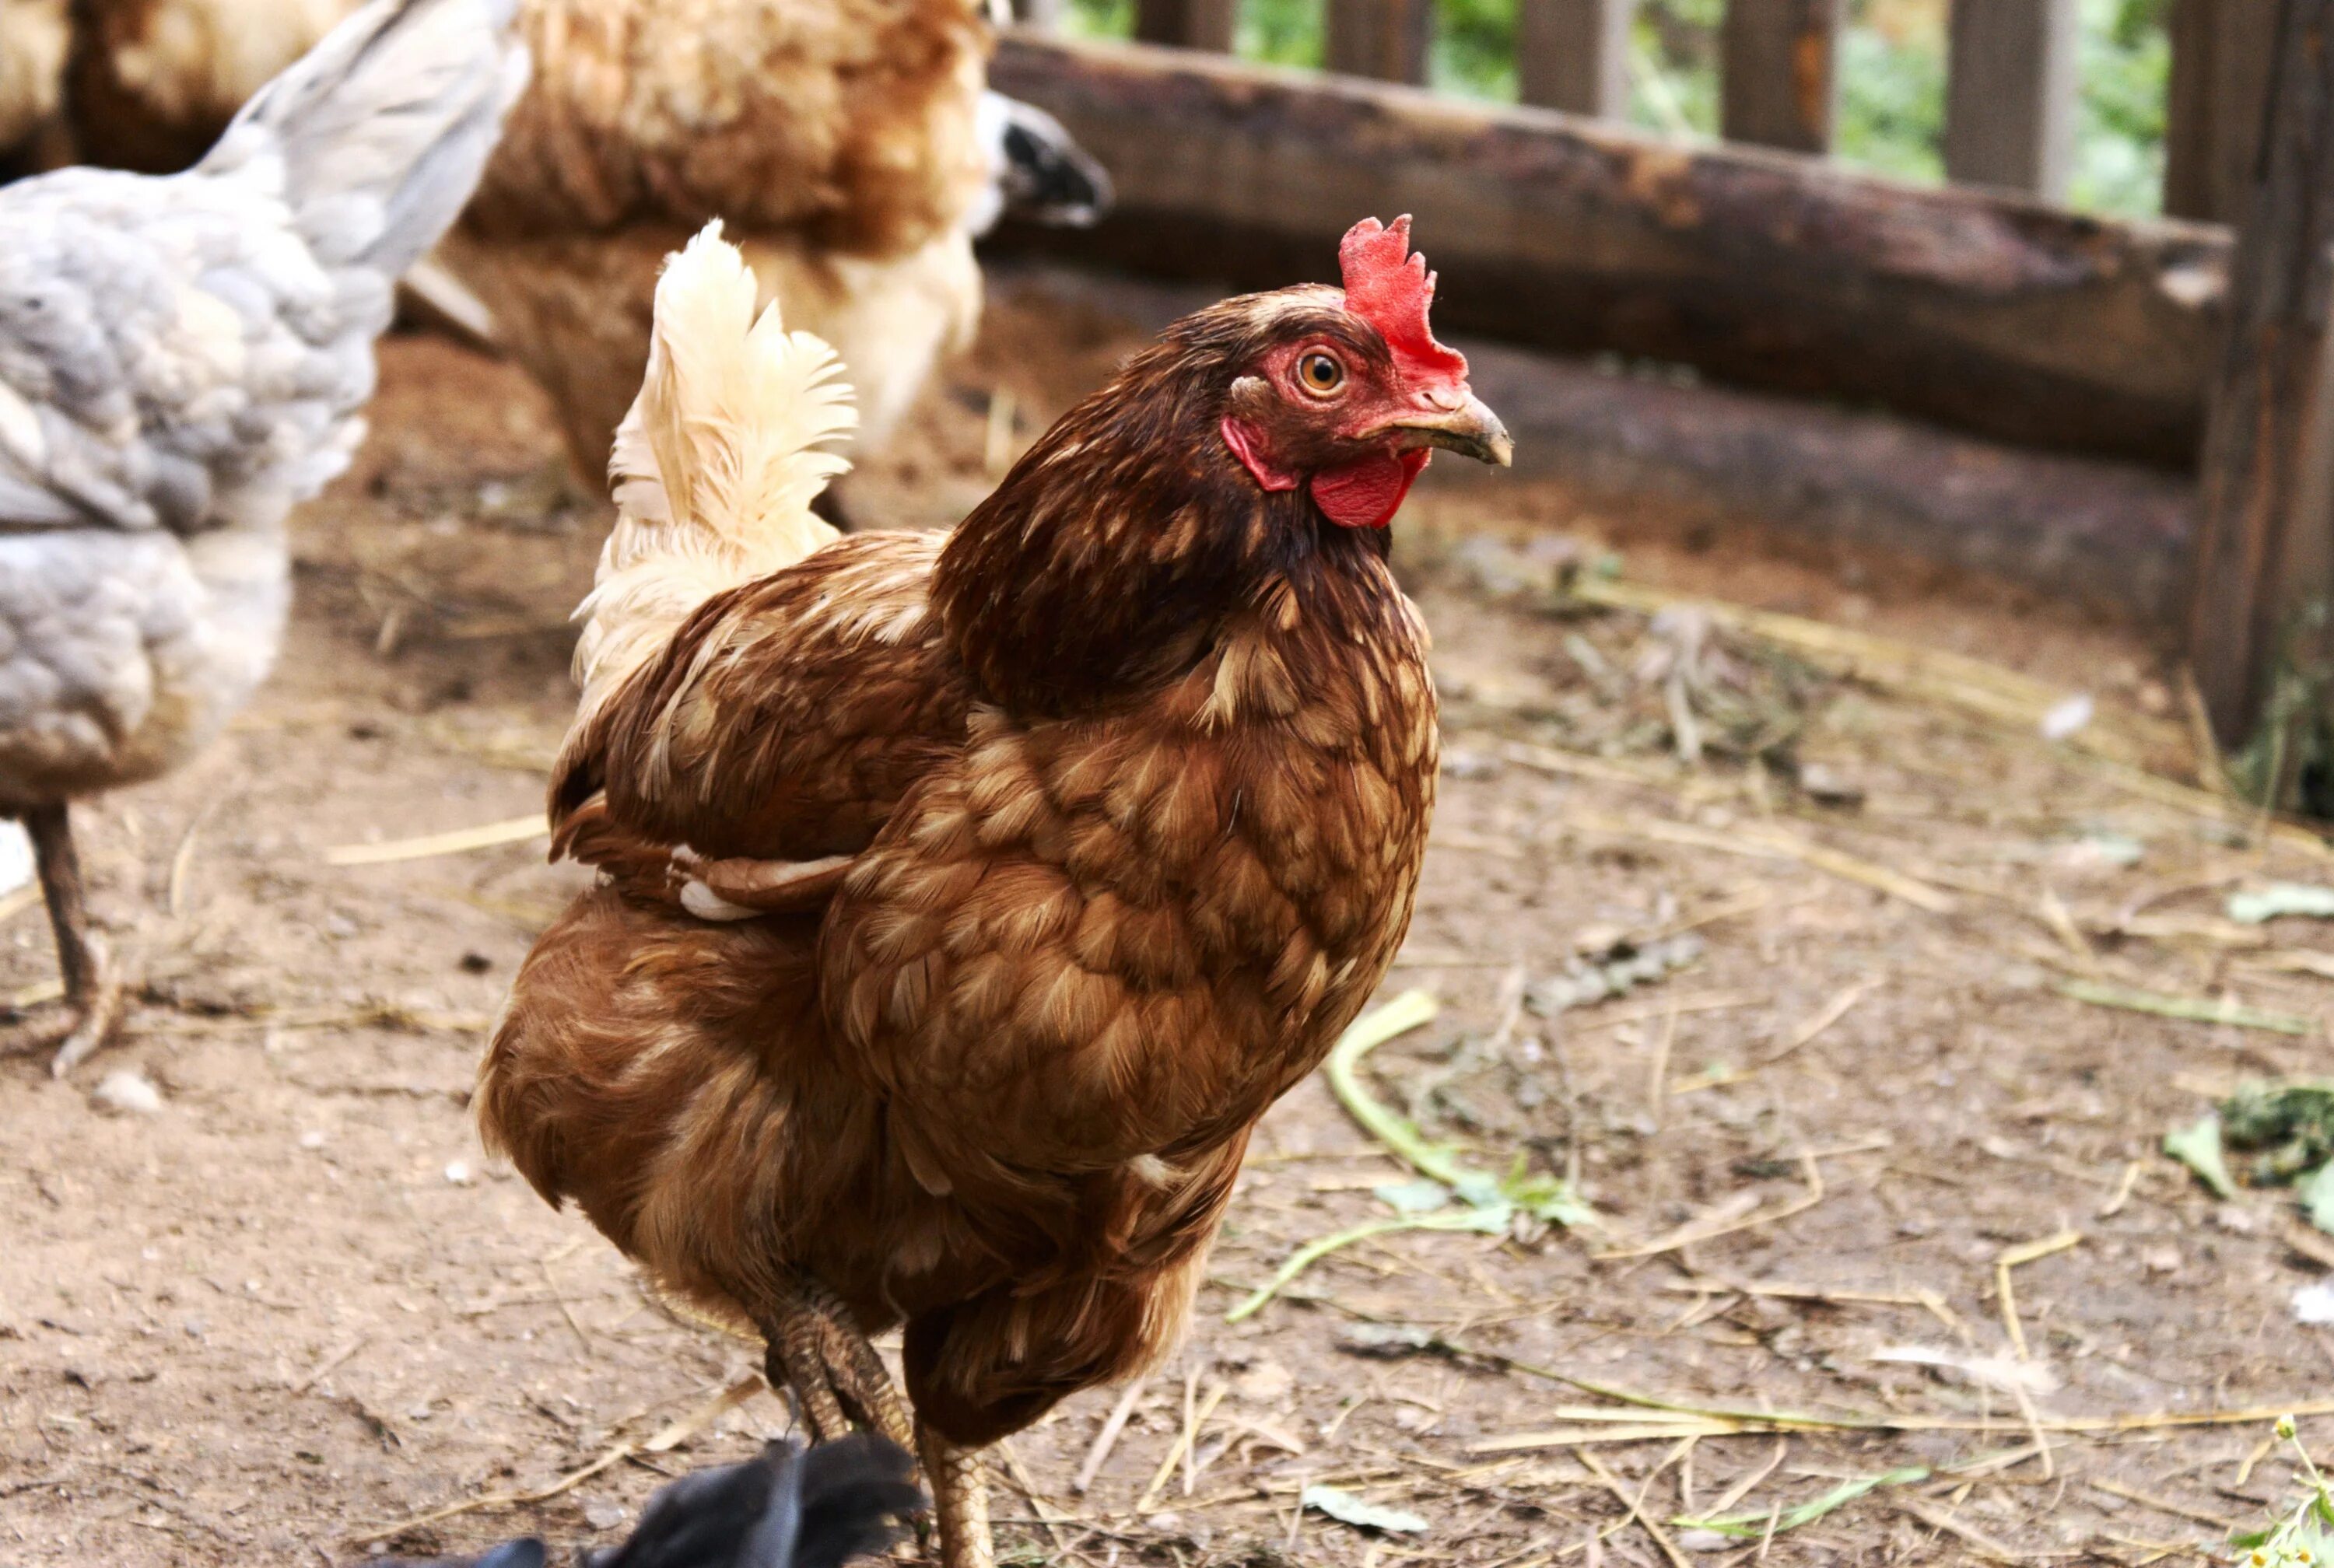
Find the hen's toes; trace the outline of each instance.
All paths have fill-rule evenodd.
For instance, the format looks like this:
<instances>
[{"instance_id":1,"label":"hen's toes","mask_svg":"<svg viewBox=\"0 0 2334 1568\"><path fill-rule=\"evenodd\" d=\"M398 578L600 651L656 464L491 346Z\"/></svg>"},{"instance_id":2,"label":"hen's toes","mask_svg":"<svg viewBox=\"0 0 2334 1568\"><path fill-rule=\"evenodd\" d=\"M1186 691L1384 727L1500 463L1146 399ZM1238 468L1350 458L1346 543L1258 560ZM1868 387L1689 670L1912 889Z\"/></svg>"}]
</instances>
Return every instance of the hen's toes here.
<instances>
[{"instance_id":1,"label":"hen's toes","mask_svg":"<svg viewBox=\"0 0 2334 1568\"><path fill-rule=\"evenodd\" d=\"M96 995L85 1007L75 1009L66 1022L72 1025L60 1043L51 1063L52 1077L61 1079L109 1042L122 1020L126 994L124 987L110 981L101 981Z\"/></svg>"}]
</instances>

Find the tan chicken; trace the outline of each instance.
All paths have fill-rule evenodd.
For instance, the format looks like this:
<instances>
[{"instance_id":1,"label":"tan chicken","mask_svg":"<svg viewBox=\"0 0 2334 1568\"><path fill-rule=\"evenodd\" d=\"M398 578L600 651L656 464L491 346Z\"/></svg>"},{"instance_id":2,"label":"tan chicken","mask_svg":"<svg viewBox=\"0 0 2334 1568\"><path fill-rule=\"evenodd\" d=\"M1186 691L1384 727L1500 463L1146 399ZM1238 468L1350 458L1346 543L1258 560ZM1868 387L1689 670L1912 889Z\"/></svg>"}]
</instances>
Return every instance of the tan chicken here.
<instances>
[{"instance_id":1,"label":"tan chicken","mask_svg":"<svg viewBox=\"0 0 2334 1568\"><path fill-rule=\"evenodd\" d=\"M1432 804L1438 737L1423 627L1386 567L1385 529L1434 447L1505 463L1509 438L1426 322L1432 280L1406 251L1407 220L1346 236L1344 290L1310 286L1229 301L1182 321L1046 433L952 534L834 534L809 505L841 461L819 449L849 423L826 345L754 314L757 285L732 248L701 236L663 276L649 373L616 444L618 507L577 655L585 691L551 790L556 850L604 873L535 944L494 1033L477 1097L484 1132L549 1200L574 1204L668 1290L761 1331L814 1438L858 1423L905 1438L908 1426L867 1333L903 1323L906 1385L951 1568L989 1561L976 1452L1077 1391L1139 1371L1176 1342L1257 1119L1316 1064L1379 983L1408 925Z\"/></svg>"},{"instance_id":2,"label":"tan chicken","mask_svg":"<svg viewBox=\"0 0 2334 1568\"><path fill-rule=\"evenodd\" d=\"M1008 207L1052 223L1089 223L1109 201L1108 178L1049 116L982 90L993 0L524 0L521 26L541 63L466 224L442 253L475 300L433 265L410 276L434 313L501 341L552 395L570 457L595 481L643 368L658 264L707 220L722 217L792 320L837 344L854 366L866 444L882 441L943 354L969 337L982 296L970 241ZM88 160L158 173L183 168L198 158L256 84L302 53L356 0L79 0L72 122ZM67 0L0 0L0 6L63 5Z\"/></svg>"},{"instance_id":3,"label":"tan chicken","mask_svg":"<svg viewBox=\"0 0 2334 1568\"><path fill-rule=\"evenodd\" d=\"M360 4L360 0L72 0L75 22L71 72L74 143L82 161L161 175L184 169L208 150L246 101L269 80L305 53Z\"/></svg>"},{"instance_id":4,"label":"tan chicken","mask_svg":"<svg viewBox=\"0 0 2334 1568\"><path fill-rule=\"evenodd\" d=\"M70 162L62 111L64 72L71 35L67 0L0 0L0 179Z\"/></svg>"},{"instance_id":5,"label":"tan chicken","mask_svg":"<svg viewBox=\"0 0 2334 1568\"><path fill-rule=\"evenodd\" d=\"M523 25L539 60L537 77L445 258L491 309L498 336L551 393L574 463L587 475L604 472L613 431L643 373L659 262L708 220L720 218L789 321L834 342L854 370L863 443L884 439L942 354L968 339L982 293L970 244L1027 156L1049 158L1059 179L1039 204L1072 222L1107 200L1107 182L1064 135L1008 142L1001 100L982 91L991 28L979 0L526 0Z\"/></svg>"}]
</instances>

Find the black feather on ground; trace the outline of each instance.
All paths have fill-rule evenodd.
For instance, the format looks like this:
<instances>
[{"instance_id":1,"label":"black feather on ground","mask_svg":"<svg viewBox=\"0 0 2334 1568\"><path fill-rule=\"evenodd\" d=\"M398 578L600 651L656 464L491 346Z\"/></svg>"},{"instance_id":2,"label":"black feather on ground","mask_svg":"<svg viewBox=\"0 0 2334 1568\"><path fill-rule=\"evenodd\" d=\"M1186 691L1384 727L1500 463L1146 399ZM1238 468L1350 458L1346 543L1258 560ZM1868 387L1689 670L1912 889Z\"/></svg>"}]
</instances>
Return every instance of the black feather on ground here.
<instances>
[{"instance_id":1,"label":"black feather on ground","mask_svg":"<svg viewBox=\"0 0 2334 1568\"><path fill-rule=\"evenodd\" d=\"M684 1477L653 1495L632 1536L619 1546L578 1554L577 1568L837 1568L854 1557L880 1551L894 1538L893 1520L926 1506L924 1495L911 1480L912 1459L897 1446L871 1435L857 1435L806 1450L772 1442L757 1459ZM547 1554L542 1542L531 1538L506 1544L482 1556L420 1562L381 1560L381 1568L545 1568Z\"/></svg>"}]
</instances>

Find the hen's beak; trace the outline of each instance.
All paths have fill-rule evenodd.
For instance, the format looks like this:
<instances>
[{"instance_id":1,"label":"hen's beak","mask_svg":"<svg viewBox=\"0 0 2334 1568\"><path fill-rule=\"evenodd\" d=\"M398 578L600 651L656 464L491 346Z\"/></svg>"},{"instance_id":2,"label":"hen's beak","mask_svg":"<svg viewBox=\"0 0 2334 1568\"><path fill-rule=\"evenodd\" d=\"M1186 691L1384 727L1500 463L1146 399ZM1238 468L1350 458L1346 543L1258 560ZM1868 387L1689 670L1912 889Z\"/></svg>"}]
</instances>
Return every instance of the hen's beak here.
<instances>
[{"instance_id":1,"label":"hen's beak","mask_svg":"<svg viewBox=\"0 0 2334 1568\"><path fill-rule=\"evenodd\" d=\"M1514 444L1500 418L1471 391L1462 405L1448 412L1411 417L1394 421L1390 429L1400 437L1403 450L1439 447L1496 467L1510 467Z\"/></svg>"}]
</instances>

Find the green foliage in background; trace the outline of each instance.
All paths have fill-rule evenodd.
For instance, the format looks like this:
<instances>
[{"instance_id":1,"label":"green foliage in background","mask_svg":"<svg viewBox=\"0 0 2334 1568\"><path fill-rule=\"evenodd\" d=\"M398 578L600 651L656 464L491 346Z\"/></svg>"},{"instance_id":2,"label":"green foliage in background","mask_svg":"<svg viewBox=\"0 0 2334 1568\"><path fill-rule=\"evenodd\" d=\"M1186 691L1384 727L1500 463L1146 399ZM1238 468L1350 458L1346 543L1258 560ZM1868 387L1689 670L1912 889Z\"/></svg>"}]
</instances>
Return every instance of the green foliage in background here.
<instances>
[{"instance_id":1,"label":"green foliage in background","mask_svg":"<svg viewBox=\"0 0 2334 1568\"><path fill-rule=\"evenodd\" d=\"M2164 22L2170 0L2082 0L2081 96L2069 199L2077 207L2122 214L2150 214L2159 208L2168 47ZM1849 0L1849 21L1841 45L1836 150L1843 159L1895 177L1930 183L1941 178L1947 0ZM1631 64L1633 122L1673 135L1715 136L1718 120L1719 36L1725 0L1641 0ZM1432 82L1441 91L1512 101L1515 0L1439 0ZM1237 49L1246 58L1288 65L1320 65L1322 0L1240 0ZM1125 36L1133 30L1133 0L1073 0L1071 27L1094 35Z\"/></svg>"}]
</instances>

